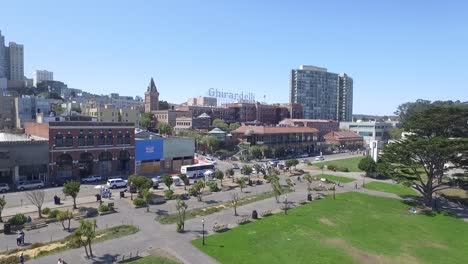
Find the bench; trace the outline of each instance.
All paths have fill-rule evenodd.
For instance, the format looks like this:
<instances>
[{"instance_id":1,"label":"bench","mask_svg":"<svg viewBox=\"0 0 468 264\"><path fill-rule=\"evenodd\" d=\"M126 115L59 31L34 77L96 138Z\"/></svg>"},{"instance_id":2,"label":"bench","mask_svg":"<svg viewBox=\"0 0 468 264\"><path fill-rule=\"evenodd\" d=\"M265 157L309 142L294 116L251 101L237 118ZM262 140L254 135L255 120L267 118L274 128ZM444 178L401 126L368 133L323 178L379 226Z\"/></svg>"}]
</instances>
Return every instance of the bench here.
<instances>
[{"instance_id":1,"label":"bench","mask_svg":"<svg viewBox=\"0 0 468 264\"><path fill-rule=\"evenodd\" d=\"M218 233L220 232L224 232L228 230L229 230L228 225L220 225L216 223L215 224L213 227L213 231Z\"/></svg>"},{"instance_id":2,"label":"bench","mask_svg":"<svg viewBox=\"0 0 468 264\"><path fill-rule=\"evenodd\" d=\"M83 219L87 217L87 212L85 211L81 211L83 212L74 213L73 215L73 219L75 220L79 220Z\"/></svg>"},{"instance_id":3,"label":"bench","mask_svg":"<svg viewBox=\"0 0 468 264\"><path fill-rule=\"evenodd\" d=\"M39 221L27 223L24 224L24 228L27 230L37 229L39 228L46 227L47 225L46 221L45 220L41 220Z\"/></svg>"},{"instance_id":4,"label":"bench","mask_svg":"<svg viewBox=\"0 0 468 264\"><path fill-rule=\"evenodd\" d=\"M299 199L298 204L303 205L308 203L308 201L306 200L300 200Z\"/></svg>"}]
</instances>

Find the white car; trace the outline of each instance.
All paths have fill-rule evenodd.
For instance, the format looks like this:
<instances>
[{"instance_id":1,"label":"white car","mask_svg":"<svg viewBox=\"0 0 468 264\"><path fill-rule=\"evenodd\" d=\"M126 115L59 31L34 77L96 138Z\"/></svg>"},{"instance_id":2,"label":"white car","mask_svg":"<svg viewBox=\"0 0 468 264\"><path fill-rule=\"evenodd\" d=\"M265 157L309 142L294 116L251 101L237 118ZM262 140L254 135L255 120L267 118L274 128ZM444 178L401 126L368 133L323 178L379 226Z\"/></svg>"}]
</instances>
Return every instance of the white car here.
<instances>
[{"instance_id":1,"label":"white car","mask_svg":"<svg viewBox=\"0 0 468 264\"><path fill-rule=\"evenodd\" d=\"M119 188L123 188L127 186L127 180L124 180L120 178L116 178L112 179L109 179L106 184L108 188L113 188L111 189Z\"/></svg>"},{"instance_id":2,"label":"white car","mask_svg":"<svg viewBox=\"0 0 468 264\"><path fill-rule=\"evenodd\" d=\"M322 156L317 156L316 158L315 156L315 161L322 161L326 159Z\"/></svg>"},{"instance_id":3,"label":"white car","mask_svg":"<svg viewBox=\"0 0 468 264\"><path fill-rule=\"evenodd\" d=\"M44 182L41 180L33 180L29 181L22 181L18 182L17 187L17 189L23 191L21 190L30 189L39 189L44 187Z\"/></svg>"},{"instance_id":4,"label":"white car","mask_svg":"<svg viewBox=\"0 0 468 264\"><path fill-rule=\"evenodd\" d=\"M3 193L4 193L10 190L9 185L5 183L0 183L0 192Z\"/></svg>"},{"instance_id":5,"label":"white car","mask_svg":"<svg viewBox=\"0 0 468 264\"><path fill-rule=\"evenodd\" d=\"M97 182L102 180L101 176L89 176L81 179L82 183L84 183Z\"/></svg>"}]
</instances>

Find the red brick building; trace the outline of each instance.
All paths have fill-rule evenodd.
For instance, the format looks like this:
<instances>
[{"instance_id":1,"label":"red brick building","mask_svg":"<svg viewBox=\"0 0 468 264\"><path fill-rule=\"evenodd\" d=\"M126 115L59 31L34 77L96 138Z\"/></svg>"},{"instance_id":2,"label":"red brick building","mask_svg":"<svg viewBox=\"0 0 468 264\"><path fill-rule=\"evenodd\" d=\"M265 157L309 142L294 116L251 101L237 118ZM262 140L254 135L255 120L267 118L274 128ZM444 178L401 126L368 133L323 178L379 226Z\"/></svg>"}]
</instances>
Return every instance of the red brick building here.
<instances>
[{"instance_id":1,"label":"red brick building","mask_svg":"<svg viewBox=\"0 0 468 264\"><path fill-rule=\"evenodd\" d=\"M105 179L109 177L132 174L134 171L135 150L134 123L91 122L75 121L58 121L60 122L39 123L25 122L25 133L31 135L41 137L49 140L49 146L48 150L49 160L49 183L61 183L66 180L71 179L78 179L92 175L99 175Z\"/></svg>"},{"instance_id":2,"label":"red brick building","mask_svg":"<svg viewBox=\"0 0 468 264\"><path fill-rule=\"evenodd\" d=\"M363 147L364 141L363 137L351 131L342 131L338 132L334 131L336 132L331 132L325 135L324 138L326 143L331 147L340 149L340 148L352 150L358 149Z\"/></svg>"},{"instance_id":3,"label":"red brick building","mask_svg":"<svg viewBox=\"0 0 468 264\"><path fill-rule=\"evenodd\" d=\"M339 131L339 122L334 120L311 119L284 119L284 120L280 122L280 125L288 126L305 127L309 127L316 128L319 132L319 141L323 141L323 137L327 134L334 131Z\"/></svg>"}]
</instances>

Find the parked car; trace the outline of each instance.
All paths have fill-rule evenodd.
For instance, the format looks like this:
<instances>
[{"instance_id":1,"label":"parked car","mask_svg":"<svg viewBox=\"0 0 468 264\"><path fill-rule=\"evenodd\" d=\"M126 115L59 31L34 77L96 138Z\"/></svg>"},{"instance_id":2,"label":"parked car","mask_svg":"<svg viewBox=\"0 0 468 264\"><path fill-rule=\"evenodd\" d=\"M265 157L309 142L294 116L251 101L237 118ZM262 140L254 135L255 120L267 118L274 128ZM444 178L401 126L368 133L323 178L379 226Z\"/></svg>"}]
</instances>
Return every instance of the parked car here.
<instances>
[{"instance_id":1,"label":"parked car","mask_svg":"<svg viewBox=\"0 0 468 264\"><path fill-rule=\"evenodd\" d=\"M301 159L300 163L301 162L302 163L306 163L309 162L305 159Z\"/></svg>"},{"instance_id":2,"label":"parked car","mask_svg":"<svg viewBox=\"0 0 468 264\"><path fill-rule=\"evenodd\" d=\"M18 182L17 187L17 189L23 191L21 190L30 189L39 189L44 187L44 182L41 180L33 180L29 181L22 181Z\"/></svg>"},{"instance_id":3,"label":"parked car","mask_svg":"<svg viewBox=\"0 0 468 264\"><path fill-rule=\"evenodd\" d=\"M9 185L5 183L0 183L0 192L3 193L4 193L10 190Z\"/></svg>"},{"instance_id":4,"label":"parked car","mask_svg":"<svg viewBox=\"0 0 468 264\"><path fill-rule=\"evenodd\" d=\"M97 175L95 176L89 176L81 179L82 183L84 183L97 182L102 180L101 176L97 176Z\"/></svg>"},{"instance_id":5,"label":"parked car","mask_svg":"<svg viewBox=\"0 0 468 264\"><path fill-rule=\"evenodd\" d=\"M239 165L237 163L233 163L232 165L232 169L240 169Z\"/></svg>"},{"instance_id":6,"label":"parked car","mask_svg":"<svg viewBox=\"0 0 468 264\"><path fill-rule=\"evenodd\" d=\"M108 188L114 188L112 189L118 188L127 187L127 180L124 180L120 178L115 178L113 179L109 179L106 184Z\"/></svg>"},{"instance_id":7,"label":"parked car","mask_svg":"<svg viewBox=\"0 0 468 264\"><path fill-rule=\"evenodd\" d=\"M316 158L315 156L315 161L322 161L326 159L322 156L317 156Z\"/></svg>"}]
</instances>

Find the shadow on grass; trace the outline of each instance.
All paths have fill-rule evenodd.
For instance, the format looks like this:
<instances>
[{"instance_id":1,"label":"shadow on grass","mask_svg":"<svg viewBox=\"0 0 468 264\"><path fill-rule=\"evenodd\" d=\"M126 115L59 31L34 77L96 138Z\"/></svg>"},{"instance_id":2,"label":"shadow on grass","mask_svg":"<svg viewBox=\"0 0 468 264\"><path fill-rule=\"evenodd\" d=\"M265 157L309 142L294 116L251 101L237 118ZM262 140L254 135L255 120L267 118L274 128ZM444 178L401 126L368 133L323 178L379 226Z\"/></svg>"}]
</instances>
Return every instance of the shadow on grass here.
<instances>
[{"instance_id":1,"label":"shadow on grass","mask_svg":"<svg viewBox=\"0 0 468 264\"><path fill-rule=\"evenodd\" d=\"M92 261L91 263L96 264L115 263L118 258L121 255L117 254L104 254L103 256L90 258Z\"/></svg>"},{"instance_id":2,"label":"shadow on grass","mask_svg":"<svg viewBox=\"0 0 468 264\"><path fill-rule=\"evenodd\" d=\"M223 201L217 200L208 200L203 202L208 205L209 205L221 203Z\"/></svg>"},{"instance_id":3,"label":"shadow on grass","mask_svg":"<svg viewBox=\"0 0 468 264\"><path fill-rule=\"evenodd\" d=\"M154 213L159 216L163 215L167 215L168 213L168 211L167 210L157 209L158 210Z\"/></svg>"}]
</instances>

